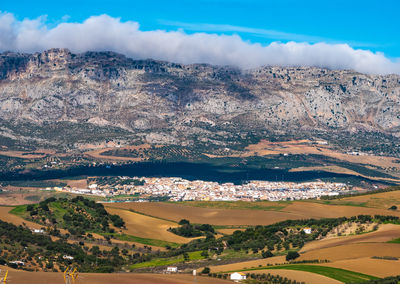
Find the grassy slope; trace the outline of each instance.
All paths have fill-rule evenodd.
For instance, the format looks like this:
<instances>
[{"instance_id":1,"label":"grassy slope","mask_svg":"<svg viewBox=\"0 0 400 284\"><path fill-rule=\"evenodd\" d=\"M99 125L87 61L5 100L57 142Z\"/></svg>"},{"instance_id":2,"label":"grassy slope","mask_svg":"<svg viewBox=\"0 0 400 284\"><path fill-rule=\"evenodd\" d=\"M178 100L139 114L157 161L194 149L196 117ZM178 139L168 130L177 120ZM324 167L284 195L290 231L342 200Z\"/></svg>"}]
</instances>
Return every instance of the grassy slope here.
<instances>
[{"instance_id":1,"label":"grassy slope","mask_svg":"<svg viewBox=\"0 0 400 284\"><path fill-rule=\"evenodd\" d=\"M182 255L180 255L176 257L166 258L156 258L146 262L134 264L130 266L130 269L136 269L140 268L153 267L169 265L173 264L178 263L184 262L184 259ZM202 255L201 257L201 251L197 251L195 252L190 252L188 253L189 257L189 261L205 259Z\"/></svg>"},{"instance_id":2,"label":"grassy slope","mask_svg":"<svg viewBox=\"0 0 400 284\"><path fill-rule=\"evenodd\" d=\"M396 243L400 244L400 238L396 238L398 239L394 239L390 241L387 242L389 243Z\"/></svg>"}]
</instances>

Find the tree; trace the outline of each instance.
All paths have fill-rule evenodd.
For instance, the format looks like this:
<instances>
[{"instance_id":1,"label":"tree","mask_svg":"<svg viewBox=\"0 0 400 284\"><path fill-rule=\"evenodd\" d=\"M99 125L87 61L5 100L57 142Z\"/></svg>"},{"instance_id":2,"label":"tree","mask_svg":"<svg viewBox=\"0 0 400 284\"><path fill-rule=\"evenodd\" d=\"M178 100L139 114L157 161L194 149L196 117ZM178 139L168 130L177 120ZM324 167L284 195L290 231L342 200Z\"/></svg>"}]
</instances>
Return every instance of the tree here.
<instances>
[{"instance_id":1,"label":"tree","mask_svg":"<svg viewBox=\"0 0 400 284\"><path fill-rule=\"evenodd\" d=\"M296 251L289 251L287 255L286 256L286 260L288 261L293 260L299 257L300 256L298 252Z\"/></svg>"},{"instance_id":2,"label":"tree","mask_svg":"<svg viewBox=\"0 0 400 284\"><path fill-rule=\"evenodd\" d=\"M201 272L201 274L209 274L210 272L210 268L209 267L205 267Z\"/></svg>"},{"instance_id":3,"label":"tree","mask_svg":"<svg viewBox=\"0 0 400 284\"><path fill-rule=\"evenodd\" d=\"M185 219L181 219L183 220L180 220L178 224L182 226L183 225L188 225L191 223L187 220Z\"/></svg>"},{"instance_id":4,"label":"tree","mask_svg":"<svg viewBox=\"0 0 400 284\"><path fill-rule=\"evenodd\" d=\"M201 253L201 257L202 256L206 258L209 257L208 251L204 250L206 251L202 251Z\"/></svg>"},{"instance_id":5,"label":"tree","mask_svg":"<svg viewBox=\"0 0 400 284\"><path fill-rule=\"evenodd\" d=\"M264 258L268 258L274 256L274 254L269 250L267 251L263 251L262 254L263 259Z\"/></svg>"},{"instance_id":6,"label":"tree","mask_svg":"<svg viewBox=\"0 0 400 284\"><path fill-rule=\"evenodd\" d=\"M188 260L190 259L189 256L187 252L184 252L183 255L185 263L186 261L190 261Z\"/></svg>"},{"instance_id":7,"label":"tree","mask_svg":"<svg viewBox=\"0 0 400 284\"><path fill-rule=\"evenodd\" d=\"M392 210L394 211L397 210L397 206L394 205L392 206L389 208L387 209Z\"/></svg>"}]
</instances>

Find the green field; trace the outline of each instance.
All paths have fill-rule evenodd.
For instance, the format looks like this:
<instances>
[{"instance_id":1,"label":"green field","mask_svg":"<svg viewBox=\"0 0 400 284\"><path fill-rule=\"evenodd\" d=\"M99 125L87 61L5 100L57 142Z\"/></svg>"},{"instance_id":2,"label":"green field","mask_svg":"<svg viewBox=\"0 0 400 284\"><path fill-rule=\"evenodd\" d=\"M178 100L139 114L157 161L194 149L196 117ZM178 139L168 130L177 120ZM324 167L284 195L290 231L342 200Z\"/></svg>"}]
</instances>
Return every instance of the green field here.
<instances>
[{"instance_id":1,"label":"green field","mask_svg":"<svg viewBox=\"0 0 400 284\"><path fill-rule=\"evenodd\" d=\"M342 282L347 283L361 283L368 280L379 279L379 278L373 276L360 273L338 268L316 265L291 264L293 265L282 265L276 266L260 267L252 269L243 270L241 271L246 271L276 269L295 270L300 271L304 271L319 274Z\"/></svg>"},{"instance_id":2,"label":"green field","mask_svg":"<svg viewBox=\"0 0 400 284\"><path fill-rule=\"evenodd\" d=\"M400 244L400 238L396 238L398 239L394 239L390 241L387 242L389 243L396 243Z\"/></svg>"},{"instance_id":3,"label":"green field","mask_svg":"<svg viewBox=\"0 0 400 284\"><path fill-rule=\"evenodd\" d=\"M184 262L184 258L183 255L180 255L176 257L164 258L157 258L153 259L150 261L134 264L128 267L131 269L134 269L150 267L164 266L179 263ZM189 261L205 259L202 255L201 257L201 251L197 251L195 252L190 252L188 253L189 257Z\"/></svg>"}]
</instances>

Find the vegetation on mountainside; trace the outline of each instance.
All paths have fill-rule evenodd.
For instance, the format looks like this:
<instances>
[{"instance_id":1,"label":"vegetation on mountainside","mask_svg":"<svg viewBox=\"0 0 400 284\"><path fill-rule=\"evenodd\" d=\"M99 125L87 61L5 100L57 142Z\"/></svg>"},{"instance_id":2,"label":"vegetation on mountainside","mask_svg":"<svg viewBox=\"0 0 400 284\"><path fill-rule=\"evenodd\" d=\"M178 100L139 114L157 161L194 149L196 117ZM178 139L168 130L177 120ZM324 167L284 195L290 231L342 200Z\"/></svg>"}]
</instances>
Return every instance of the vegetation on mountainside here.
<instances>
[{"instance_id":1,"label":"vegetation on mountainside","mask_svg":"<svg viewBox=\"0 0 400 284\"><path fill-rule=\"evenodd\" d=\"M129 258L121 254L117 246L109 251L101 251L98 246L94 246L90 249L84 247L78 244L72 244L68 243L68 238L62 236L56 241L52 241L50 236L38 233L34 233L30 230L21 226L17 226L0 220L0 264L9 264L10 267L19 268L11 262L16 261L20 261L24 262L23 269L35 269L53 271L61 271L71 263L79 267L79 271L84 272L112 272L119 269Z\"/></svg>"}]
</instances>

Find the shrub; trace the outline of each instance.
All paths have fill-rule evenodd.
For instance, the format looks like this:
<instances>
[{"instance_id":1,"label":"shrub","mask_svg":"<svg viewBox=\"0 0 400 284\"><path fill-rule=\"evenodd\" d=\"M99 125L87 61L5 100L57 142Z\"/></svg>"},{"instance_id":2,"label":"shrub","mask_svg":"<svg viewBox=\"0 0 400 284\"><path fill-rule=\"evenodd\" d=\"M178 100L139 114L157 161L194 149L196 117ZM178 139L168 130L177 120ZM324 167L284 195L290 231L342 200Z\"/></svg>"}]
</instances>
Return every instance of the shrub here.
<instances>
[{"instance_id":1,"label":"shrub","mask_svg":"<svg viewBox=\"0 0 400 284\"><path fill-rule=\"evenodd\" d=\"M288 261L293 260L299 257L300 256L298 252L296 251L289 251L287 255L286 256L286 260Z\"/></svg>"}]
</instances>

